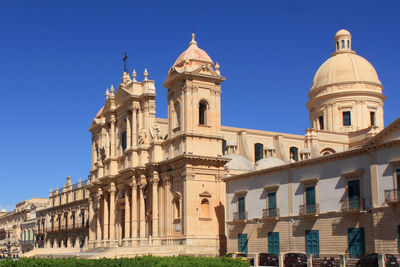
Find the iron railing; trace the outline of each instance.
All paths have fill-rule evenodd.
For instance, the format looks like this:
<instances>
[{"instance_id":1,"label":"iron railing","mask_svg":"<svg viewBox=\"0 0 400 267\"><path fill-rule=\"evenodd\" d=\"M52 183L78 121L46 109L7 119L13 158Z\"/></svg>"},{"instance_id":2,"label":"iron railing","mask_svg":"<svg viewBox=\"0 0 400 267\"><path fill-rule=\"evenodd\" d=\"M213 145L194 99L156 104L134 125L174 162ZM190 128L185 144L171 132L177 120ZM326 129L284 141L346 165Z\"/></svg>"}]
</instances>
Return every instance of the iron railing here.
<instances>
[{"instance_id":1,"label":"iron railing","mask_svg":"<svg viewBox=\"0 0 400 267\"><path fill-rule=\"evenodd\" d=\"M398 189L392 189L390 190L384 190L385 202L388 203L395 202L399 202L400 200L400 190Z\"/></svg>"},{"instance_id":2,"label":"iron railing","mask_svg":"<svg viewBox=\"0 0 400 267\"><path fill-rule=\"evenodd\" d=\"M233 220L236 221L240 221L247 220L247 216L248 218L247 214L249 213L245 212L234 212L233 215Z\"/></svg>"},{"instance_id":3,"label":"iron railing","mask_svg":"<svg viewBox=\"0 0 400 267\"><path fill-rule=\"evenodd\" d=\"M319 204L315 203L316 204L303 204L299 206L299 214L302 215L315 215L319 214Z\"/></svg>"},{"instance_id":4,"label":"iron railing","mask_svg":"<svg viewBox=\"0 0 400 267\"><path fill-rule=\"evenodd\" d=\"M360 198L351 199L347 198L341 201L341 210L345 212L350 211L359 211L364 210L364 199Z\"/></svg>"},{"instance_id":5,"label":"iron railing","mask_svg":"<svg viewBox=\"0 0 400 267\"><path fill-rule=\"evenodd\" d=\"M263 209L263 218L274 218L279 217L279 208L271 208L267 209Z\"/></svg>"}]
</instances>

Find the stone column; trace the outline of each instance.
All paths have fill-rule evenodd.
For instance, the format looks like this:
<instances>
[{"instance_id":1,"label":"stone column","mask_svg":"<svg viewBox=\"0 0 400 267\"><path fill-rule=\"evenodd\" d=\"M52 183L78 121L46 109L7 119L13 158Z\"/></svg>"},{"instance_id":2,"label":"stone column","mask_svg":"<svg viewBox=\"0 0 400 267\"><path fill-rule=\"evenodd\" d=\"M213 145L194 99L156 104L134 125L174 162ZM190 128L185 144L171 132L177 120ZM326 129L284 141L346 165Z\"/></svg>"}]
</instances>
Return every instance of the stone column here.
<instances>
[{"instance_id":1,"label":"stone column","mask_svg":"<svg viewBox=\"0 0 400 267\"><path fill-rule=\"evenodd\" d=\"M93 135L92 137L92 171L95 167L95 164L97 160L96 153L95 141Z\"/></svg>"},{"instance_id":2,"label":"stone column","mask_svg":"<svg viewBox=\"0 0 400 267\"><path fill-rule=\"evenodd\" d=\"M110 185L110 220L109 224L110 230L110 237L109 235L110 240L115 240L115 200L115 194L116 190L115 185L113 182Z\"/></svg>"},{"instance_id":3,"label":"stone column","mask_svg":"<svg viewBox=\"0 0 400 267\"><path fill-rule=\"evenodd\" d=\"M107 194L108 193L104 192L103 197L103 240L108 240L109 238L108 234L109 232L109 212Z\"/></svg>"},{"instance_id":4,"label":"stone column","mask_svg":"<svg viewBox=\"0 0 400 267\"><path fill-rule=\"evenodd\" d=\"M159 177L157 172L155 170L153 173L152 181L151 179L152 187L152 236L154 237L158 237L159 233L158 232L158 222L159 218L158 203L158 187Z\"/></svg>"},{"instance_id":5,"label":"stone column","mask_svg":"<svg viewBox=\"0 0 400 267\"><path fill-rule=\"evenodd\" d=\"M130 149L131 147L131 131L132 129L131 124L132 110L128 110L126 126L127 140L126 139L127 143L127 149Z\"/></svg>"},{"instance_id":6,"label":"stone column","mask_svg":"<svg viewBox=\"0 0 400 267\"><path fill-rule=\"evenodd\" d=\"M145 218L145 202L144 193L146 185L145 179L143 182L143 177L140 184L139 193L139 214L140 220L140 237L143 238L145 237L145 229L146 225ZM142 176L144 176L143 174Z\"/></svg>"},{"instance_id":7,"label":"stone column","mask_svg":"<svg viewBox=\"0 0 400 267\"><path fill-rule=\"evenodd\" d=\"M136 238L137 236L137 222L138 224L137 217L138 212L137 207L137 185L135 179L135 177L132 178L131 187L131 236L132 238Z\"/></svg>"},{"instance_id":8,"label":"stone column","mask_svg":"<svg viewBox=\"0 0 400 267\"><path fill-rule=\"evenodd\" d=\"M95 235L93 227L94 212L93 207L93 197L89 196L89 210L88 208L89 215L88 213L89 221L89 241L93 241L95 239L94 236ZM54 225L54 222L53 223Z\"/></svg>"},{"instance_id":9,"label":"stone column","mask_svg":"<svg viewBox=\"0 0 400 267\"><path fill-rule=\"evenodd\" d=\"M137 127L138 121L138 117L137 112L138 114L138 109L137 105L133 105L132 108L132 119L131 123L132 129L132 147L137 147L137 137L138 131Z\"/></svg>"},{"instance_id":10,"label":"stone column","mask_svg":"<svg viewBox=\"0 0 400 267\"><path fill-rule=\"evenodd\" d=\"M115 123L116 121L114 116L111 116L111 149L110 147L111 151L111 157L114 158L115 156L116 149L115 144Z\"/></svg>"},{"instance_id":11,"label":"stone column","mask_svg":"<svg viewBox=\"0 0 400 267\"><path fill-rule=\"evenodd\" d=\"M97 230L96 240L98 241L101 241L101 199L102 193L101 195L101 190L99 187L97 197Z\"/></svg>"},{"instance_id":12,"label":"stone column","mask_svg":"<svg viewBox=\"0 0 400 267\"><path fill-rule=\"evenodd\" d=\"M129 193L127 189L128 189L126 186L125 195L125 222L120 222L125 224L124 230L125 228L124 234L124 238L127 239L130 237L130 210Z\"/></svg>"}]
</instances>

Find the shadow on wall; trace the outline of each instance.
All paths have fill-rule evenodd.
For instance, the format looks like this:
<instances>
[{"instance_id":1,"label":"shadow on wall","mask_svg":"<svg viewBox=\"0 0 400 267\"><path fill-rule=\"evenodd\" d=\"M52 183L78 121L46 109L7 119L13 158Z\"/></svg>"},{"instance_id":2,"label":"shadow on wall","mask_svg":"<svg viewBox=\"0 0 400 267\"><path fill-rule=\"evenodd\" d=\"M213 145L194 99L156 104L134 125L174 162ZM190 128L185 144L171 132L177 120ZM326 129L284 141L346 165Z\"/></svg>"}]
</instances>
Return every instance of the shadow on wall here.
<instances>
[{"instance_id":1,"label":"shadow on wall","mask_svg":"<svg viewBox=\"0 0 400 267\"><path fill-rule=\"evenodd\" d=\"M220 244L219 245L220 249L219 254L220 252L220 256L225 255L227 251L227 243L225 233L225 209L221 202L219 202L219 205L215 207L215 211L217 220L218 222L219 240Z\"/></svg>"}]
</instances>

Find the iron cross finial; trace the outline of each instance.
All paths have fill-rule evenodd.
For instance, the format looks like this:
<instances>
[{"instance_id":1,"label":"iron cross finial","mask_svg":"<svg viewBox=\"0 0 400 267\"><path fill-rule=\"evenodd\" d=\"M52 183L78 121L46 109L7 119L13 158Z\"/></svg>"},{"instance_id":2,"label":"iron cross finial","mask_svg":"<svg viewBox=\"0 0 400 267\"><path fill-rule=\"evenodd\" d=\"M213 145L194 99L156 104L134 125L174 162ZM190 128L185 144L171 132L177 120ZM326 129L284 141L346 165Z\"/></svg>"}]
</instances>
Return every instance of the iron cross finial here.
<instances>
[{"instance_id":1,"label":"iron cross finial","mask_svg":"<svg viewBox=\"0 0 400 267\"><path fill-rule=\"evenodd\" d=\"M127 72L127 58L128 58L126 53L125 51L123 60L124 62L124 72Z\"/></svg>"}]
</instances>

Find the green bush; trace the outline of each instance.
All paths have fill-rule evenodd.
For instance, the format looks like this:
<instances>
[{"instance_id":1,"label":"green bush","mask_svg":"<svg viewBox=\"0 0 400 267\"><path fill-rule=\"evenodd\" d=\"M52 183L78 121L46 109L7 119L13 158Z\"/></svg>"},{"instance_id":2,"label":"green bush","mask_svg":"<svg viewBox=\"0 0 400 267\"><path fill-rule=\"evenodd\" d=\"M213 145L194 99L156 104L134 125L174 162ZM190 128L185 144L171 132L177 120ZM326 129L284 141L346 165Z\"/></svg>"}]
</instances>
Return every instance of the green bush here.
<instances>
[{"instance_id":1,"label":"green bush","mask_svg":"<svg viewBox=\"0 0 400 267\"><path fill-rule=\"evenodd\" d=\"M58 259L50 258L22 258L18 261L8 260L0 260L0 267L6 266L41 267L53 266L62 267L67 266L86 267L91 266L102 267L119 266L117 267L130 266L139 266L141 267L156 266L160 267L173 266L192 267L209 266L223 267L228 266L242 267L250 265L245 261L222 257L223 258L195 257L182 256L176 257L164 257L140 256L142 257L114 259L87 259L65 258Z\"/></svg>"}]
</instances>

